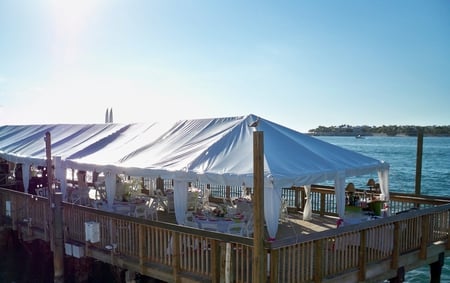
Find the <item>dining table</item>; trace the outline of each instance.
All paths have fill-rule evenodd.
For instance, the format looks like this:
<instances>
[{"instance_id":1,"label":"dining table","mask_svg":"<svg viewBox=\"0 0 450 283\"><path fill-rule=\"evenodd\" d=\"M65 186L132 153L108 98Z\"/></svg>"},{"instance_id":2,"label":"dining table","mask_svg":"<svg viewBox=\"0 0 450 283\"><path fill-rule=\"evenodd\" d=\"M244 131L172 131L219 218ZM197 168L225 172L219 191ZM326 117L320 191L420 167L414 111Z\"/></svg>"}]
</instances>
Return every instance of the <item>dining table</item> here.
<instances>
[{"instance_id":1,"label":"dining table","mask_svg":"<svg viewBox=\"0 0 450 283\"><path fill-rule=\"evenodd\" d=\"M223 233L228 233L228 228L231 223L242 222L246 221L243 214L238 213L233 215L226 215L222 217L213 215L208 215L198 214L194 215L194 220L198 225L200 229L210 230L214 230Z\"/></svg>"}]
</instances>

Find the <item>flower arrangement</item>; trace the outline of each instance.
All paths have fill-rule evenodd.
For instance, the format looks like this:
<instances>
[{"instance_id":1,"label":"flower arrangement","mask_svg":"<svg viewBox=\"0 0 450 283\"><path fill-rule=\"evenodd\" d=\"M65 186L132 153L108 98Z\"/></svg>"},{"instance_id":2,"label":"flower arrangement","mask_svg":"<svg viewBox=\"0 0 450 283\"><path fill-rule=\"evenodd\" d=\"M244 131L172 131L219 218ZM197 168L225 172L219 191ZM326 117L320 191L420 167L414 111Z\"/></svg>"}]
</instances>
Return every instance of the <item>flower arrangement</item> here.
<instances>
[{"instance_id":1,"label":"flower arrangement","mask_svg":"<svg viewBox=\"0 0 450 283\"><path fill-rule=\"evenodd\" d=\"M221 206L216 208L212 211L215 216L220 217L224 217L226 215L227 211L226 212L226 207Z\"/></svg>"}]
</instances>

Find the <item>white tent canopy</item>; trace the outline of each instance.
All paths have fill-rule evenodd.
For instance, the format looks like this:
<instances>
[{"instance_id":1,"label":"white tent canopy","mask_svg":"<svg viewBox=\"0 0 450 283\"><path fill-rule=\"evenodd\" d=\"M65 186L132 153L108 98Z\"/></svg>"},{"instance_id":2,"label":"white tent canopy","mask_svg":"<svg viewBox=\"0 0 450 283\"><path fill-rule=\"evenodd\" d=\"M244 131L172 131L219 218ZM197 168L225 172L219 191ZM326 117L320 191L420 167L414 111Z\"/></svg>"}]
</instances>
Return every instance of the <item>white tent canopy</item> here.
<instances>
[{"instance_id":1,"label":"white tent canopy","mask_svg":"<svg viewBox=\"0 0 450 283\"><path fill-rule=\"evenodd\" d=\"M276 237L280 203L272 200L281 200L281 188L285 187L309 185L331 180L335 181L338 213L343 216L345 200L345 177L355 176L378 172L382 192L388 200L388 164L372 158L325 142L254 115L236 117L184 120L171 125L160 123L75 125L71 124L0 126L0 157L13 162L26 164L45 165L45 132L51 132L52 155L60 157L61 168L70 168L108 172L112 174L124 172L129 175L136 176L160 177L184 182L197 181L204 183L240 186L244 183L251 188L253 184L253 131L264 131L265 216L270 237ZM257 127L248 126L257 120Z\"/></svg>"}]
</instances>

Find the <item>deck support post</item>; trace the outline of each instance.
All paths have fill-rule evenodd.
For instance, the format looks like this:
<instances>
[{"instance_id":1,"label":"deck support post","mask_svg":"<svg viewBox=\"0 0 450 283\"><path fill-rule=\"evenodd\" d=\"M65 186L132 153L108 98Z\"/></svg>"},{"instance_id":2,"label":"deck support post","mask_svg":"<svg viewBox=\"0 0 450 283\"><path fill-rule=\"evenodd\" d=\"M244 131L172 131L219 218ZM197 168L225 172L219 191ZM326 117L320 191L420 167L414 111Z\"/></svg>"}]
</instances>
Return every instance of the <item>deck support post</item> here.
<instances>
[{"instance_id":1,"label":"deck support post","mask_svg":"<svg viewBox=\"0 0 450 283\"><path fill-rule=\"evenodd\" d=\"M388 280L390 281L388 282L393 283L399 283L404 282L405 278L405 268L402 266L397 269L397 276Z\"/></svg>"},{"instance_id":2,"label":"deck support post","mask_svg":"<svg viewBox=\"0 0 450 283\"><path fill-rule=\"evenodd\" d=\"M61 192L55 192L53 200L55 204L53 217L54 225L53 229L54 233L54 248L53 252L54 264L54 283L64 282L64 234L63 221L62 202L63 196Z\"/></svg>"},{"instance_id":3,"label":"deck support post","mask_svg":"<svg viewBox=\"0 0 450 283\"><path fill-rule=\"evenodd\" d=\"M48 197L50 209L49 208L50 230L50 244L53 254L54 276L54 283L60 283L64 282L64 237L62 207L62 199L63 197L61 192L55 192L52 163L51 150L51 137L50 132L46 132L45 141L48 184Z\"/></svg>"},{"instance_id":4,"label":"deck support post","mask_svg":"<svg viewBox=\"0 0 450 283\"><path fill-rule=\"evenodd\" d=\"M254 226L253 244L254 246L252 273L252 282L266 282L266 270L265 261L266 255L264 249L264 136L262 131L255 131L253 134L253 159L254 173L253 204Z\"/></svg>"},{"instance_id":5,"label":"deck support post","mask_svg":"<svg viewBox=\"0 0 450 283\"><path fill-rule=\"evenodd\" d=\"M442 253L440 253L438 257L438 261L434 262L429 265L430 267L430 283L440 283L442 268L444 264L445 255L442 251Z\"/></svg>"},{"instance_id":6,"label":"deck support post","mask_svg":"<svg viewBox=\"0 0 450 283\"><path fill-rule=\"evenodd\" d=\"M417 153L416 168L415 189L415 194L420 196L421 192L421 183L422 167L422 163L423 143L423 129L418 127ZM416 204L416 208L418 205L420 204Z\"/></svg>"}]
</instances>

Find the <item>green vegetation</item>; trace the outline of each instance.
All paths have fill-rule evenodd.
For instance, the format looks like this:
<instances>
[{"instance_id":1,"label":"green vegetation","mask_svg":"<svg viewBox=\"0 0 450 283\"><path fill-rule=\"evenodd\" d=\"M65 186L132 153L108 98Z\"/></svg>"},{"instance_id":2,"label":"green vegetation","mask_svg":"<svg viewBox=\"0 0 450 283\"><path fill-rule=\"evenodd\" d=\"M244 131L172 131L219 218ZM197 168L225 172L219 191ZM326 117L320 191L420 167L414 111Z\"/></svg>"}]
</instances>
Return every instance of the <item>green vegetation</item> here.
<instances>
[{"instance_id":1,"label":"green vegetation","mask_svg":"<svg viewBox=\"0 0 450 283\"><path fill-rule=\"evenodd\" d=\"M450 125L446 126L427 126L423 127L415 126L400 126L396 125L386 126L359 126L342 125L338 126L329 126L331 127L320 126L315 129L312 129L308 131L309 134L319 136L358 136L356 135L367 136L381 135L390 136L417 136L418 131L422 130L425 136L443 136L447 137L450 136Z\"/></svg>"}]
</instances>

